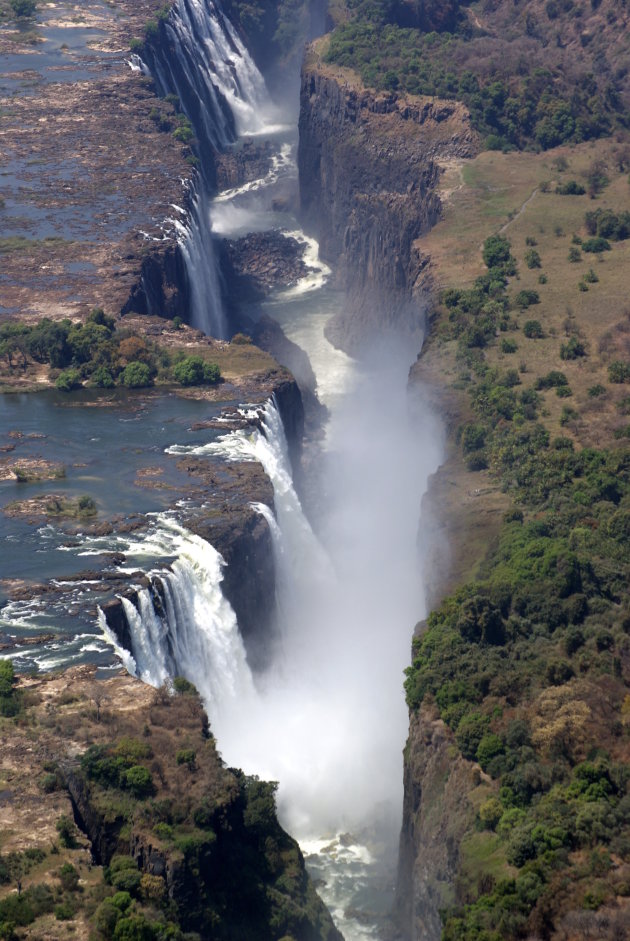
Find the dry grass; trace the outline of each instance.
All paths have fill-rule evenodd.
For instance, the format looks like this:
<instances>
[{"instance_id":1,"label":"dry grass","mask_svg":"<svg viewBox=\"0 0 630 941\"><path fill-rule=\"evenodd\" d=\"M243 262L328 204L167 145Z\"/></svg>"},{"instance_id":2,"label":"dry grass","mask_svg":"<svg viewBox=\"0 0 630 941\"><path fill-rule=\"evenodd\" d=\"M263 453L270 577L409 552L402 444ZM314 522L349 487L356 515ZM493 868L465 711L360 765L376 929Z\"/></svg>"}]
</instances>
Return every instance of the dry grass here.
<instances>
[{"instance_id":1,"label":"dry grass","mask_svg":"<svg viewBox=\"0 0 630 941\"><path fill-rule=\"evenodd\" d=\"M573 396L559 399L554 390L547 391L541 417L552 433L569 432L580 444L611 444L615 430L628 424L619 405L628 394L628 386L609 384L607 368L611 360L630 357L630 332L628 282L630 267L630 241L612 243L612 251L598 255L582 253L578 263L567 260L574 234L585 238L584 213L597 209L630 210L630 186L627 169L620 170L618 157L628 143L623 139L592 142L573 148L561 148L541 154L484 152L472 161L450 162L442 176L443 219L417 244L421 251L431 256L433 278L438 288L469 286L484 270L480 248L488 235L502 231L510 240L518 265L518 278L511 281L511 294L528 287L539 292L541 304L513 313L518 329L506 335L518 343L516 354L502 354L498 345L487 351L487 361L505 368L519 368L524 389L554 368L566 373ZM602 160L611 183L596 197L555 195L555 185L573 179L583 183L590 165ZM452 352L441 347L434 364L430 343L425 370L456 378L459 372ZM559 347L573 334L586 345L588 356L571 361L562 361ZM543 268L528 270L524 260L527 238L535 239ZM545 339L531 340L523 336L522 325L529 319L539 319L545 330ZM583 292L578 286L591 267L600 279ZM578 412L578 417L562 427L559 420L566 405ZM590 387L602 384L607 391L596 399L587 393ZM562 172L557 169L557 159L562 156L569 165ZM547 276L547 283L539 284L540 274Z\"/></svg>"}]
</instances>

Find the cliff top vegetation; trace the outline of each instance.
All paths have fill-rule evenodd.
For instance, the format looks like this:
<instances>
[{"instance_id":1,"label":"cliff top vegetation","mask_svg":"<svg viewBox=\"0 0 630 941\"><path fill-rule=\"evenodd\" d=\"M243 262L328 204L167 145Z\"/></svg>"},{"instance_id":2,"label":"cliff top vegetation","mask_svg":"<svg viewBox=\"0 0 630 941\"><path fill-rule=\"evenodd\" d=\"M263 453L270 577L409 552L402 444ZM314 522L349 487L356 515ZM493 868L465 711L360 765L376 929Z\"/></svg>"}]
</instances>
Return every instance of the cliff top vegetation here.
<instances>
[{"instance_id":1,"label":"cliff top vegetation","mask_svg":"<svg viewBox=\"0 0 630 941\"><path fill-rule=\"evenodd\" d=\"M297 844L280 828L275 813L275 785L223 767L195 687L179 677L170 689L155 690L124 674L106 681L97 679L93 667L74 668L59 676L20 679L19 688L6 661L0 661L0 723L3 745L0 869L0 937L7 941L23 937L61 939L71 934L96 941L197 941L201 938L338 938L331 921L306 875Z\"/></svg>"},{"instance_id":2,"label":"cliff top vegetation","mask_svg":"<svg viewBox=\"0 0 630 941\"><path fill-rule=\"evenodd\" d=\"M494 0L470 4L393 0L348 0L333 7L336 22L327 56L328 60L357 70L368 87L462 100L470 110L472 122L490 149L548 149L565 142L577 142L607 135L616 127L626 123L630 94L625 79L630 61L627 34L628 10L618 0L594 0L588 3L571 0L534 0L525 4Z\"/></svg>"},{"instance_id":3,"label":"cliff top vegetation","mask_svg":"<svg viewBox=\"0 0 630 941\"><path fill-rule=\"evenodd\" d=\"M416 375L443 383L455 420L453 452L443 474L458 480L460 492L475 494L468 514L486 514L483 540L472 535L481 554L468 568L467 579L434 610L414 641L414 662L408 673L407 694L411 708L445 723L455 747L477 772L467 799L470 826L460 846L455 897L445 902L444 939L482 939L620 937L627 931L630 863L630 752L627 714L630 701L630 611L628 607L630 491L629 425L630 324L626 290L630 209L626 136L538 154L483 153L471 161L451 161L442 178L443 219L416 246L431 256L432 275L439 294L428 345L419 362Z\"/></svg>"}]
</instances>

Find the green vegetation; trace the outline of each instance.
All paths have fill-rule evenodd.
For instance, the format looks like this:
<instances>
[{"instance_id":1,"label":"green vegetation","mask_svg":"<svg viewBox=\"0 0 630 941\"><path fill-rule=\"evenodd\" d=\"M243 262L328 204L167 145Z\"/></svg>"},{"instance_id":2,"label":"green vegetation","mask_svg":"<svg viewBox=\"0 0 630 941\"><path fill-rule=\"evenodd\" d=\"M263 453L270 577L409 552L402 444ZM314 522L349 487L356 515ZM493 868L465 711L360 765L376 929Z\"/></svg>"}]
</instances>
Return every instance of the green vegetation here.
<instances>
[{"instance_id":1,"label":"green vegetation","mask_svg":"<svg viewBox=\"0 0 630 941\"><path fill-rule=\"evenodd\" d=\"M380 0L347 0L346 11L331 36L325 60L357 71L366 85L380 89L462 100L470 110L473 126L482 134L489 149L536 147L544 150L568 142L577 142L608 134L615 124L625 122L621 80L598 81L593 74L573 75L556 66L556 52L548 40L548 30L530 11L523 14L506 3L483 10L493 37L492 54L483 35L476 37L471 19L457 0L443 4L433 2L410 4ZM568 30L578 30L576 7L573 3L558 5L558 48ZM609 51L600 41L591 53L605 58ZM585 192L579 184L558 190L568 194ZM535 42L537 52L532 56L531 42Z\"/></svg>"},{"instance_id":2,"label":"green vegetation","mask_svg":"<svg viewBox=\"0 0 630 941\"><path fill-rule=\"evenodd\" d=\"M22 697L15 687L16 679L13 664L11 660L3 659L0 662L0 716L9 717L13 717L19 714L22 708Z\"/></svg>"},{"instance_id":3,"label":"green vegetation","mask_svg":"<svg viewBox=\"0 0 630 941\"><path fill-rule=\"evenodd\" d=\"M560 195L584 195L586 192L586 188L573 179L563 184L559 184L556 188L555 192Z\"/></svg>"},{"instance_id":4,"label":"green vegetation","mask_svg":"<svg viewBox=\"0 0 630 941\"><path fill-rule=\"evenodd\" d=\"M504 343L488 329L483 346L460 342L469 334L472 318L484 317L480 286L490 280L490 270L470 290L446 290L442 296L441 337L457 340L457 360L466 372L472 416L460 429L458 438L467 468L487 468L514 504L475 580L456 589L429 617L425 628L414 642L413 664L407 672L406 691L410 708L440 713L463 757L478 763L489 778L486 801L477 805L477 831L462 844L462 867L468 858L475 880L444 915L443 940L454 941L545 936L541 924L554 924L554 913L565 906L596 910L625 890L615 882L613 861L630 854L630 773L625 759L630 702L626 664L630 651L630 610L627 597L630 568L630 454L628 447L576 447L571 437L552 436L539 420L547 390L564 397L571 394L567 374L556 368L536 377L531 387L518 392L519 374L488 362L488 351ZM569 363L586 355L586 345L572 332L559 353ZM495 325L512 321L507 283L493 294L502 309ZM497 257L495 236L484 249L485 263L510 260L509 242ZM630 367L618 360L609 364L609 381L630 381ZM568 428L580 417L576 409L564 405L556 421ZM600 383L588 390L593 399L607 391ZM533 337L542 333L542 325L527 329L522 332Z\"/></svg>"},{"instance_id":5,"label":"green vegetation","mask_svg":"<svg viewBox=\"0 0 630 941\"><path fill-rule=\"evenodd\" d=\"M115 744L90 746L81 759L81 766L88 779L92 780L105 788L115 788L130 792L135 798L140 799L151 795L154 791L154 787L150 772L140 761L151 757L151 748L144 743L133 739L122 739Z\"/></svg>"},{"instance_id":6,"label":"green vegetation","mask_svg":"<svg viewBox=\"0 0 630 941\"><path fill-rule=\"evenodd\" d=\"M12 10L16 17L21 18L31 18L35 13L37 8L37 4L36 0L10 0L10 5Z\"/></svg>"},{"instance_id":7,"label":"green vegetation","mask_svg":"<svg viewBox=\"0 0 630 941\"><path fill-rule=\"evenodd\" d=\"M44 317L35 327L12 321L0 325L0 355L11 372L18 370L23 371L31 361L50 365L57 390L71 392L86 383L97 388L109 389L118 384L130 389L145 388L153 385L156 379L162 382L173 380L182 385L213 384L221 380L219 367L204 360L199 356L172 355L148 339L123 328L117 330L115 321L100 309L94 309L85 323L74 323L67 319L57 322Z\"/></svg>"},{"instance_id":8,"label":"green vegetation","mask_svg":"<svg viewBox=\"0 0 630 941\"><path fill-rule=\"evenodd\" d=\"M184 386L190 386L206 384L215 384L220 381L220 371L216 364L208 363L198 356L187 356L175 364L173 368L173 375L177 382Z\"/></svg>"}]
</instances>

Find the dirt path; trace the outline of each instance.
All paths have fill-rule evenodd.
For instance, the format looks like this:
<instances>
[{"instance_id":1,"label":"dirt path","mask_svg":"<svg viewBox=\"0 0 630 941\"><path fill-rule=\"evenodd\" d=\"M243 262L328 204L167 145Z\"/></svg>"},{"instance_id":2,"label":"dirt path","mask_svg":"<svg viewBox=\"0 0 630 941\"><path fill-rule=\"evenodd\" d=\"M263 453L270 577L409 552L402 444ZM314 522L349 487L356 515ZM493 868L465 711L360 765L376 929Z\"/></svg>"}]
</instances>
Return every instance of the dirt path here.
<instances>
[{"instance_id":1,"label":"dirt path","mask_svg":"<svg viewBox=\"0 0 630 941\"><path fill-rule=\"evenodd\" d=\"M538 187L536 187L526 201L522 205L517 213L505 224L499 229L499 234L502 234L522 215L526 208L538 193Z\"/></svg>"}]
</instances>

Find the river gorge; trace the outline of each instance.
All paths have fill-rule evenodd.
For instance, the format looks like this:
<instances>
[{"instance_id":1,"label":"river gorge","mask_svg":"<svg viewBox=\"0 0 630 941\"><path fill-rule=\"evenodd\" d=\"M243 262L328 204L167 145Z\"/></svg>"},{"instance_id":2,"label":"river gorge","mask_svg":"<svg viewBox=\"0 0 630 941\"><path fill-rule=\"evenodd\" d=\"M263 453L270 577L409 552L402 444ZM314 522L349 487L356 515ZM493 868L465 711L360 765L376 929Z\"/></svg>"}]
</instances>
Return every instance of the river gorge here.
<instances>
[{"instance_id":1,"label":"river gorge","mask_svg":"<svg viewBox=\"0 0 630 941\"><path fill-rule=\"evenodd\" d=\"M411 114L392 96L358 92L329 74L318 74L312 49L303 70L297 137L298 88L276 105L240 36L216 0L178 0L147 41L127 58L130 75L151 77L160 96L176 96L198 140L199 162L154 234L145 232L140 276L132 286L122 314L181 316L195 329L221 342L245 329L298 378L270 368L265 383L204 397L151 393L42 392L11 397L3 408L0 433L44 479L28 485L28 502L13 504L16 485L5 485L2 497L10 512L3 539L3 651L23 671L95 664L104 679L123 664L132 675L157 688L182 675L199 690L224 762L278 784L279 820L300 843L308 868L346 941L384 937L393 906L403 797L403 749L409 721L402 688L414 625L426 615L424 563L432 548L420 511L429 478L442 462L442 425L421 382L409 387L408 374L421 349L429 295L415 239L439 217L437 157L472 154L475 140L460 109L433 107ZM85 492L98 510L98 518L56 519ZM273 244L279 260L271 274L257 274Z\"/></svg>"}]
</instances>

